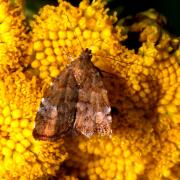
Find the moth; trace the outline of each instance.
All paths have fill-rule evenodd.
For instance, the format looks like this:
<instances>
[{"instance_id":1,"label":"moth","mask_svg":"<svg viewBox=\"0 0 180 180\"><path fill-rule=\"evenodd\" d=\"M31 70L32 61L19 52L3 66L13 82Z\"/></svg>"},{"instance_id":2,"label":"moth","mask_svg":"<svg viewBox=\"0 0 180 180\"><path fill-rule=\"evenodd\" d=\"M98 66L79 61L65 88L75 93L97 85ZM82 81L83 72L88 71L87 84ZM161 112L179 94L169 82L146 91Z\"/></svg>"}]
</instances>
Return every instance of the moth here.
<instances>
[{"instance_id":1,"label":"moth","mask_svg":"<svg viewBox=\"0 0 180 180\"><path fill-rule=\"evenodd\" d=\"M92 55L90 49L84 49L81 54L80 57L75 60L67 67L62 71L58 77L56 77L49 87L45 91L44 96L41 102L40 107L36 115L35 122L35 127L33 131L33 135L35 139L42 140L56 141L60 138L69 134L81 134L89 138L94 134L97 134L110 136L112 132L111 127L112 119L111 114L111 109L106 88L105 88L103 83L101 74L99 69L95 67L91 61Z\"/></svg>"}]
</instances>

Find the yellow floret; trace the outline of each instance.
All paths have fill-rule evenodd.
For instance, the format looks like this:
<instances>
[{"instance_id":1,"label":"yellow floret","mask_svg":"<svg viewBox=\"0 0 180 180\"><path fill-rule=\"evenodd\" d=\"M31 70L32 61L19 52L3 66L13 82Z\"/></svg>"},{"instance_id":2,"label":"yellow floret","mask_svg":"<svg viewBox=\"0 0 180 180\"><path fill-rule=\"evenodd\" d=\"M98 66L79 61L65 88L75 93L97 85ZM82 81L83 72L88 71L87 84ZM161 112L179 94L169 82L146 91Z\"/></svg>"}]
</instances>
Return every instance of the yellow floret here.
<instances>
[{"instance_id":1,"label":"yellow floret","mask_svg":"<svg viewBox=\"0 0 180 180\"><path fill-rule=\"evenodd\" d=\"M3 108L2 113L6 118L9 114L10 116L10 110L9 106L7 106Z\"/></svg>"},{"instance_id":2,"label":"yellow floret","mask_svg":"<svg viewBox=\"0 0 180 180\"><path fill-rule=\"evenodd\" d=\"M2 154L6 157L8 157L12 155L12 153L11 149L10 149L7 147L3 147L2 150Z\"/></svg>"},{"instance_id":3,"label":"yellow floret","mask_svg":"<svg viewBox=\"0 0 180 180\"><path fill-rule=\"evenodd\" d=\"M22 153L26 150L25 149L24 147L21 143L17 143L15 149L17 152Z\"/></svg>"},{"instance_id":4,"label":"yellow floret","mask_svg":"<svg viewBox=\"0 0 180 180\"><path fill-rule=\"evenodd\" d=\"M31 64L32 68L37 68L41 65L40 64L38 60L34 60Z\"/></svg>"},{"instance_id":5,"label":"yellow floret","mask_svg":"<svg viewBox=\"0 0 180 180\"><path fill-rule=\"evenodd\" d=\"M16 119L22 117L22 113L20 109L16 109L11 112L12 116L12 118Z\"/></svg>"},{"instance_id":6,"label":"yellow floret","mask_svg":"<svg viewBox=\"0 0 180 180\"><path fill-rule=\"evenodd\" d=\"M35 42L33 46L34 50L38 51L42 51L44 48L43 43L40 41L36 41L38 42Z\"/></svg>"},{"instance_id":7,"label":"yellow floret","mask_svg":"<svg viewBox=\"0 0 180 180\"><path fill-rule=\"evenodd\" d=\"M13 140L9 140L7 141L7 145L10 149L14 149L15 145L15 142Z\"/></svg>"}]
</instances>

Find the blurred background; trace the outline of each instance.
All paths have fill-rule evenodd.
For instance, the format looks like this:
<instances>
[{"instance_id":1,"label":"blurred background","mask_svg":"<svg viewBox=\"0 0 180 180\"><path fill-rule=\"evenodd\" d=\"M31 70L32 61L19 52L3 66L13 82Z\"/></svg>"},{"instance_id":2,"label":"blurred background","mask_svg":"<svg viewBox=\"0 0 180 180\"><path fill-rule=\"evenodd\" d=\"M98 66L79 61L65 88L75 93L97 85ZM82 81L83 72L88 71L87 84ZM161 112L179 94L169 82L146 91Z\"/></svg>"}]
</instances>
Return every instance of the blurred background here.
<instances>
[{"instance_id":1,"label":"blurred background","mask_svg":"<svg viewBox=\"0 0 180 180\"><path fill-rule=\"evenodd\" d=\"M180 36L180 0L107 0L107 7L110 7L111 12L112 11L117 11L119 19L123 17L125 17L129 15L133 15L139 12L144 11L148 9L153 8L155 9L166 17L167 21L167 27L166 27L169 32L178 36ZM26 0L26 12L28 17L31 18L33 14L38 12L39 8L46 4L51 4L56 5L58 4L56 0ZM70 2L77 7L80 1L82 0L77 0L75 1L71 0L67 0Z\"/></svg>"}]
</instances>

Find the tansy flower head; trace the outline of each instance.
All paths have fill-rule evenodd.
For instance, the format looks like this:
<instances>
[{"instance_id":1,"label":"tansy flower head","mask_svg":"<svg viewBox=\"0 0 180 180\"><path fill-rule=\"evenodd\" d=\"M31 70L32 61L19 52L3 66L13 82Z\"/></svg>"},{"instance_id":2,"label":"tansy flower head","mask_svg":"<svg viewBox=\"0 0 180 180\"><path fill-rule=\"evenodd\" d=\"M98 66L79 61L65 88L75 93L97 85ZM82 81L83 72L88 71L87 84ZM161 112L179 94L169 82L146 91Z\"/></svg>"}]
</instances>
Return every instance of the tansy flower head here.
<instances>
[{"instance_id":1,"label":"tansy flower head","mask_svg":"<svg viewBox=\"0 0 180 180\"><path fill-rule=\"evenodd\" d=\"M0 147L1 151L0 160L1 167L0 168L0 175L1 179L12 179L20 177L26 179L32 179L48 174L55 174L55 172L59 167L59 163L64 160L66 156L63 150L60 146L62 143L62 141L55 143L46 143L34 140L32 136L32 131L34 122L33 121L35 114L39 105L39 101L42 95L40 89L40 85L35 77L27 78L22 72L18 71L7 76L0 81L0 123L0 128L1 136Z\"/></svg>"},{"instance_id":2,"label":"tansy flower head","mask_svg":"<svg viewBox=\"0 0 180 180\"><path fill-rule=\"evenodd\" d=\"M29 62L28 49L28 40L27 29L25 26L25 21L24 23L25 17L21 7L11 3L10 1L2 0L0 2L0 55L0 77L2 77L7 73L9 73L24 66L27 66Z\"/></svg>"}]
</instances>

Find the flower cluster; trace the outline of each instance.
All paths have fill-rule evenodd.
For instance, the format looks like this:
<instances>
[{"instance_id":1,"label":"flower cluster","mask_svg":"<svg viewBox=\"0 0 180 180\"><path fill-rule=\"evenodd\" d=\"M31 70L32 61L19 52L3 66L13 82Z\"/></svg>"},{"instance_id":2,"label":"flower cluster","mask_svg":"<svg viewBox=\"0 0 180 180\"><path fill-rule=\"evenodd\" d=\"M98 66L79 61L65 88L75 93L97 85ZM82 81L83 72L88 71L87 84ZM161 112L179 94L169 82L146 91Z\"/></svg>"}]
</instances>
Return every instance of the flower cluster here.
<instances>
[{"instance_id":1,"label":"flower cluster","mask_svg":"<svg viewBox=\"0 0 180 180\"><path fill-rule=\"evenodd\" d=\"M95 55L92 61L96 64L103 65L106 60L108 65L110 60L105 58L109 56L111 57L114 56L120 51L119 46L119 41L125 38L125 37L121 35L123 28L119 27L120 26L113 27L113 24L117 19L115 15L109 16L107 14L107 9L104 9L104 4L100 1L96 1L89 5L88 1L82 1L78 8L74 7L70 4L62 0L58 7L51 6L47 6L43 7L40 11L40 16L35 16L35 20L31 24L32 28L33 50L35 57L31 64L33 68L39 71L39 77L46 80L50 77L56 77L64 67L74 59L80 55L83 48L91 48L94 55ZM102 55L105 59L102 63Z\"/></svg>"},{"instance_id":2,"label":"flower cluster","mask_svg":"<svg viewBox=\"0 0 180 180\"><path fill-rule=\"evenodd\" d=\"M55 174L56 169L59 169L59 165L67 156L67 154L62 147L63 141L60 141L56 143L47 143L35 141L32 135L35 115L42 97L42 92L43 86L35 75L32 74L30 68L25 68L30 63L28 54L26 50L28 46L27 40L28 34L23 30L25 29L21 20L22 16L17 10L17 7L3 0L0 4L2 22L0 25L0 32L1 30L0 39L2 44L0 48L1 53L0 76L0 135L1 139L0 144L0 179L19 179L20 177L23 179L34 179L42 176L45 174Z\"/></svg>"},{"instance_id":3,"label":"flower cluster","mask_svg":"<svg viewBox=\"0 0 180 180\"><path fill-rule=\"evenodd\" d=\"M27 179L46 178L50 175L56 175L61 179L76 179L81 178L94 179L123 179L127 180L146 179L179 179L180 147L180 133L179 129L180 111L180 69L179 65L180 59L180 39L172 36L162 28L166 19L153 9L138 14L134 17L125 18L115 25L117 21L116 13L109 15L104 2L100 0L94 1L90 4L87 0L83 0L77 8L64 1L60 1L58 7L47 5L42 8L30 24L31 31L27 31L27 27L24 23L24 18L21 1L16 4L12 4L6 0L0 0L0 57L0 139L0 179ZM93 56L92 60L95 65L106 72L103 78L104 83L107 90L112 109L113 122L112 127L112 138L95 136L89 139L80 136L76 137L66 137L54 143L37 141L32 137L32 132L35 116L45 88L52 79L60 74L63 69L81 53L83 47L92 49ZM136 34L137 39L130 37Z\"/></svg>"},{"instance_id":4,"label":"flower cluster","mask_svg":"<svg viewBox=\"0 0 180 180\"><path fill-rule=\"evenodd\" d=\"M44 175L43 168L48 172L49 171L52 175L59 168L58 165L61 161L63 161L66 155L62 148L60 152L60 145L64 142L54 143L54 144L35 141L32 135L32 131L34 124L33 120L41 98L42 94L37 81L36 77L28 78L22 71L17 71L9 75L2 79L0 83L0 113L0 122L1 126L0 130L1 136L0 146L1 152L0 161L1 165L0 170L0 177L3 178L4 176L8 179L12 179L16 177L24 177L25 179L29 179L29 177L36 177ZM54 168L51 167L53 164Z\"/></svg>"},{"instance_id":5,"label":"flower cluster","mask_svg":"<svg viewBox=\"0 0 180 180\"><path fill-rule=\"evenodd\" d=\"M29 38L27 34L27 28L25 25L25 17L23 13L23 11L21 7L16 5L17 4L13 4L6 0L0 0L0 53L0 77L3 77L4 75L12 72L23 67L26 67L29 63L30 62L29 55L29 51L28 46Z\"/></svg>"}]
</instances>

